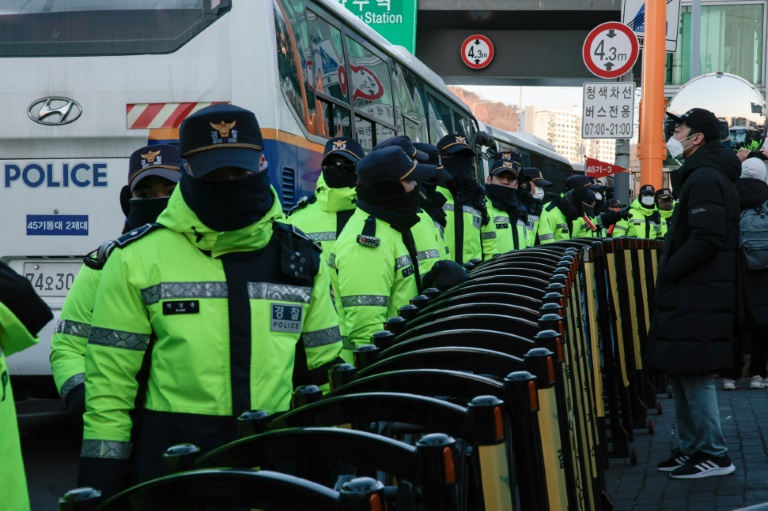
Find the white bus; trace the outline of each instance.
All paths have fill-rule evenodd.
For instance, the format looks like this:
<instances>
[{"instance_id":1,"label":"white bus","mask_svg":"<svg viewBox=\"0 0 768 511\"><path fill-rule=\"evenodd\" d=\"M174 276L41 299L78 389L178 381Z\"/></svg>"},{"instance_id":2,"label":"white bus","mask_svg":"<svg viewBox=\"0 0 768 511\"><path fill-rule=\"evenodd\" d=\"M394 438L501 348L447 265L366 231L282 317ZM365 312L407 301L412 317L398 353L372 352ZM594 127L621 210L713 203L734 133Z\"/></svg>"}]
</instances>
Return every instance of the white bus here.
<instances>
[{"instance_id":1,"label":"white bus","mask_svg":"<svg viewBox=\"0 0 768 511\"><path fill-rule=\"evenodd\" d=\"M565 180L573 174L573 168L568 159L556 152L554 146L545 140L525 132L508 132L479 122L480 131L487 133L495 144L494 150L500 152L506 150L521 153L524 167L535 167L541 170L545 178L553 183L553 187L546 189L548 193L558 194L565 191ZM484 176L479 176L485 182L489 169L487 159L483 164Z\"/></svg>"},{"instance_id":2,"label":"white bus","mask_svg":"<svg viewBox=\"0 0 768 511\"><path fill-rule=\"evenodd\" d=\"M0 126L0 259L28 278L57 314L81 265L81 256L120 233L123 221L118 192L127 180L128 155L146 143L176 141L180 124L188 114L213 103L228 102L255 111L262 129L272 182L287 210L303 195L312 195L325 140L336 135L355 136L366 149L395 134L407 134L415 141L434 143L448 133L459 133L473 140L478 126L467 106L449 92L439 77L401 47L391 45L333 0L3 0L0 12L0 100L4 121ZM41 333L41 344L8 359L15 388L54 391L49 362L49 343L55 320Z\"/></svg>"}]
</instances>

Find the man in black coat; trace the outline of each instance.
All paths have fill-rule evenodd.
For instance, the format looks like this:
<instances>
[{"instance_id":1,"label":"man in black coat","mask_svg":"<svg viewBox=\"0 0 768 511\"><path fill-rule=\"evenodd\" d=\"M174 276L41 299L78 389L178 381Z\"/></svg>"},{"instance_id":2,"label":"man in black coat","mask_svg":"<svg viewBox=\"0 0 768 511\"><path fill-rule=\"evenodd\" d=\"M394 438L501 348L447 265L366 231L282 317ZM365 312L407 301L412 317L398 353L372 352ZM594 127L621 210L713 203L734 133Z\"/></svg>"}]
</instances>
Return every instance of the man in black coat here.
<instances>
[{"instance_id":1,"label":"man in black coat","mask_svg":"<svg viewBox=\"0 0 768 511\"><path fill-rule=\"evenodd\" d=\"M679 116L667 113L676 123L674 134L667 144L671 156L686 158L682 167L672 173L673 195L679 200L660 258L656 288L656 309L653 316L647 344L647 358L652 370L668 374L673 389L678 429L679 445L668 459L658 464L658 470L670 472L671 477L689 479L729 474L736 470L728 455L721 428L713 373L733 365L732 343L739 313L739 264L743 259L738 249L740 207L735 184L741 173L740 162L733 152L723 149L719 139L719 121L713 113L704 109L694 108Z\"/></svg>"}]
</instances>

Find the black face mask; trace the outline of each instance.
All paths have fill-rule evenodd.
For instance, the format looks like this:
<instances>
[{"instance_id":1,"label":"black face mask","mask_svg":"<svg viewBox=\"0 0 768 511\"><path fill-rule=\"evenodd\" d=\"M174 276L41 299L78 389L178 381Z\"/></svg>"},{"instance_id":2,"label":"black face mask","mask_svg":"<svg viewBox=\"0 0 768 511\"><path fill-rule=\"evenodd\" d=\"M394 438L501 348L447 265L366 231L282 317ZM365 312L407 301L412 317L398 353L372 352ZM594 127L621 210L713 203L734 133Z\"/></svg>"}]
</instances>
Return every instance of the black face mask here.
<instances>
[{"instance_id":1,"label":"black face mask","mask_svg":"<svg viewBox=\"0 0 768 511\"><path fill-rule=\"evenodd\" d=\"M461 156L452 156L448 157L444 157L442 161L445 168L451 175L455 183L460 190L462 188L468 183L473 181L474 170L473 161L472 159Z\"/></svg>"},{"instance_id":2,"label":"black face mask","mask_svg":"<svg viewBox=\"0 0 768 511\"><path fill-rule=\"evenodd\" d=\"M322 166L323 177L327 185L331 188L345 188L354 187L356 183L355 164L350 161L342 161L330 162Z\"/></svg>"},{"instance_id":3,"label":"black face mask","mask_svg":"<svg viewBox=\"0 0 768 511\"><path fill-rule=\"evenodd\" d=\"M179 186L183 197L188 206L195 212L202 223L211 229L221 232L238 230L254 223L261 219L273 205L273 198L270 188L269 174L265 171L257 173L250 173L242 178L230 180L208 180L195 177L183 172Z\"/></svg>"},{"instance_id":4,"label":"black face mask","mask_svg":"<svg viewBox=\"0 0 768 511\"><path fill-rule=\"evenodd\" d=\"M162 212L166 207L170 197L162 197L164 198L142 199L130 199L129 204L129 210L126 221L126 232L133 229L140 227L148 223L154 223Z\"/></svg>"},{"instance_id":5,"label":"black face mask","mask_svg":"<svg viewBox=\"0 0 768 511\"><path fill-rule=\"evenodd\" d=\"M489 198L494 206L502 210L507 211L518 209L517 189L505 186L494 184L486 184L485 188Z\"/></svg>"},{"instance_id":6,"label":"black face mask","mask_svg":"<svg viewBox=\"0 0 768 511\"><path fill-rule=\"evenodd\" d=\"M420 198L418 186L410 192L406 192L399 181L379 180L368 184L357 186L358 199L357 206L364 211L388 223L399 232L409 229L419 221L418 212Z\"/></svg>"}]
</instances>

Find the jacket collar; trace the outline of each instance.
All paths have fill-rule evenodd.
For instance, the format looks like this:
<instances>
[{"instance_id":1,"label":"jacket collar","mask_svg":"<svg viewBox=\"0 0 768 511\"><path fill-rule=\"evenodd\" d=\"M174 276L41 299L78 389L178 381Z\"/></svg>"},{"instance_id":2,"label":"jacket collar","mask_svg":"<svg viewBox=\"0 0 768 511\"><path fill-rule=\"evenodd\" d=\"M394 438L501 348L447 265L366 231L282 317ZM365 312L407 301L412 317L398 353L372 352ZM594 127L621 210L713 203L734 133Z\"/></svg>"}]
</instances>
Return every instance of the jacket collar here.
<instances>
[{"instance_id":1,"label":"jacket collar","mask_svg":"<svg viewBox=\"0 0 768 511\"><path fill-rule=\"evenodd\" d=\"M176 187L169 200L167 208L161 214L157 222L170 229L185 235L192 244L201 250L210 252L214 258L232 252L247 252L261 249L269 242L272 232L272 222L284 220L280 201L273 187L269 187L274 198L273 204L262 219L255 223L238 230L222 232L214 231L203 224L183 199L180 188Z\"/></svg>"},{"instance_id":2,"label":"jacket collar","mask_svg":"<svg viewBox=\"0 0 768 511\"><path fill-rule=\"evenodd\" d=\"M355 209L355 203L357 195L355 187L345 188L332 188L327 185L321 173L318 179L315 192L317 203L322 210L334 213L340 211L345 211Z\"/></svg>"}]
</instances>

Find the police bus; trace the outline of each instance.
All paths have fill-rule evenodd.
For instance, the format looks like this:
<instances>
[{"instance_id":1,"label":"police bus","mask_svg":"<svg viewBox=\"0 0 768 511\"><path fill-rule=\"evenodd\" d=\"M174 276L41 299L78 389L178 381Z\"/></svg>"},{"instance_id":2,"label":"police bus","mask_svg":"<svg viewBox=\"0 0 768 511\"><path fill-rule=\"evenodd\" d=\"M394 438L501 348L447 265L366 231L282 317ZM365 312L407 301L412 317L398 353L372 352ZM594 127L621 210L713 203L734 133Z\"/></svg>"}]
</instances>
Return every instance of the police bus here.
<instances>
[{"instance_id":1,"label":"police bus","mask_svg":"<svg viewBox=\"0 0 768 511\"><path fill-rule=\"evenodd\" d=\"M551 143L532 134L524 132L508 132L479 122L479 132L487 133L488 137L477 137L481 140L491 140L491 147L497 152L509 150L521 153L524 167L535 167L540 169L547 180L553 183L552 187L547 189L548 193L558 194L565 191L565 180L573 174L573 168L568 159L556 152L554 147ZM484 183L489 171L489 158L485 157L478 166L483 168L484 175L480 176Z\"/></svg>"},{"instance_id":2,"label":"police bus","mask_svg":"<svg viewBox=\"0 0 768 511\"><path fill-rule=\"evenodd\" d=\"M334 0L4 0L0 15L0 98L4 121L0 126L0 258L30 281L57 314L80 267L82 257L105 240L118 237L124 220L119 203L119 190L126 183L129 153L149 142L174 142L184 117L212 103L232 103L254 111L261 125L271 180L287 210L299 197L313 193L325 140L336 135L355 136L367 150L388 137L405 133L415 141L434 143L448 133L459 133L473 140L478 126L467 106L445 88L443 80L404 49L390 44ZM41 332L41 344L7 360L18 388L41 382L53 390L49 358L49 343L56 321Z\"/></svg>"}]
</instances>

